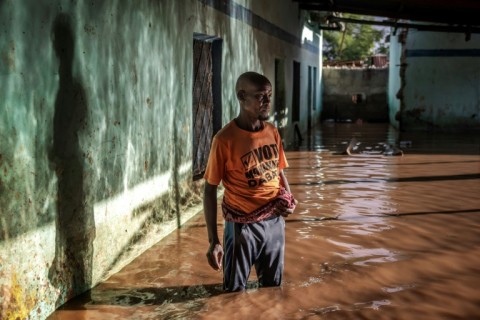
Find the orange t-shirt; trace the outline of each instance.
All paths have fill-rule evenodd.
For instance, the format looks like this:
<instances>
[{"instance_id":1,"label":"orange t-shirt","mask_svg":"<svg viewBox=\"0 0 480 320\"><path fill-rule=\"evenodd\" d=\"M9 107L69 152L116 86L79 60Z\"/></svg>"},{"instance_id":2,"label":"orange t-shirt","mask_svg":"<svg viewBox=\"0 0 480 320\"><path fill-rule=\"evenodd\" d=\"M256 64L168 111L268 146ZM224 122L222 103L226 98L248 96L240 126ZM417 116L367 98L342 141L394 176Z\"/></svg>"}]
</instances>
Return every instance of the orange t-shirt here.
<instances>
[{"instance_id":1,"label":"orange t-shirt","mask_svg":"<svg viewBox=\"0 0 480 320\"><path fill-rule=\"evenodd\" d=\"M236 125L235 121L231 121L214 136L207 166L204 177L209 184L218 186L222 182L225 189L224 194L224 201L229 205L244 212L249 213L271 201L277 196L280 186L279 171L288 166L280 136L276 128L272 124L265 122L264 128L259 131L251 132L241 129Z\"/></svg>"}]
</instances>

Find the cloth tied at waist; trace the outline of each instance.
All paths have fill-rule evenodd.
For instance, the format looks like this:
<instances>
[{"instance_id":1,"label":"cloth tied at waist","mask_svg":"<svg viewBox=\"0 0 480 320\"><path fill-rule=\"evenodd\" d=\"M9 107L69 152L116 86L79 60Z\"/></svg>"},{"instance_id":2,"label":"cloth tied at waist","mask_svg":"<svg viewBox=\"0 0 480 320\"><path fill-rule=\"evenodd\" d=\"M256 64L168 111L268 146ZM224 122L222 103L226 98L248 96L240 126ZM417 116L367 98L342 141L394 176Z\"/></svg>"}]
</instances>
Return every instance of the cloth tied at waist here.
<instances>
[{"instance_id":1,"label":"cloth tied at waist","mask_svg":"<svg viewBox=\"0 0 480 320\"><path fill-rule=\"evenodd\" d=\"M227 221L239 223L250 223L262 221L274 216L276 216L275 209L279 204L290 209L295 209L295 201L292 193L285 190L285 188L281 187L276 197L271 201L250 213L247 213L241 210L234 208L223 201L222 204L222 210L224 219Z\"/></svg>"}]
</instances>

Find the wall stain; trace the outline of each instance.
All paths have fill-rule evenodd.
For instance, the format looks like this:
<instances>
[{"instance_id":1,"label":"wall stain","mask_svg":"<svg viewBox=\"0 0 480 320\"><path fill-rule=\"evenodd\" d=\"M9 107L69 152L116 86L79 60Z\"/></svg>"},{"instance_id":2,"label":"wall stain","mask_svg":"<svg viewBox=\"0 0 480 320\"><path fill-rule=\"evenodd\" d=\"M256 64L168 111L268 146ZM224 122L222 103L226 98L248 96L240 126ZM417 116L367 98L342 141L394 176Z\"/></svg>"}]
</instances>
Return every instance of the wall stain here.
<instances>
[{"instance_id":1,"label":"wall stain","mask_svg":"<svg viewBox=\"0 0 480 320\"><path fill-rule=\"evenodd\" d=\"M86 24L85 23L84 30L85 32L91 36L95 36L96 35L96 31L94 26Z\"/></svg>"},{"instance_id":2,"label":"wall stain","mask_svg":"<svg viewBox=\"0 0 480 320\"><path fill-rule=\"evenodd\" d=\"M0 313L1 319L9 320L28 319L31 311L34 307L37 302L34 294L26 292L18 282L16 273L12 273L10 285L2 285L0 291L2 295L2 308Z\"/></svg>"},{"instance_id":3,"label":"wall stain","mask_svg":"<svg viewBox=\"0 0 480 320\"><path fill-rule=\"evenodd\" d=\"M1 57L0 55L2 63L6 66L8 71L13 73L16 69L15 58L15 44L13 40L12 39L6 49L2 50Z\"/></svg>"},{"instance_id":4,"label":"wall stain","mask_svg":"<svg viewBox=\"0 0 480 320\"><path fill-rule=\"evenodd\" d=\"M136 85L138 82L138 77L136 65L134 62L131 65L131 75L133 84Z\"/></svg>"},{"instance_id":5,"label":"wall stain","mask_svg":"<svg viewBox=\"0 0 480 320\"><path fill-rule=\"evenodd\" d=\"M426 125L428 130L433 130L439 127L433 121L429 121L425 119L420 118L425 111L426 113L426 108L424 107L419 107L409 110L404 111L405 116L415 119L418 122L422 123Z\"/></svg>"},{"instance_id":6,"label":"wall stain","mask_svg":"<svg viewBox=\"0 0 480 320\"><path fill-rule=\"evenodd\" d=\"M413 118L418 119L420 118L421 114L425 112L426 110L425 108L419 107L417 108L416 108L409 110L406 111L406 115Z\"/></svg>"}]
</instances>

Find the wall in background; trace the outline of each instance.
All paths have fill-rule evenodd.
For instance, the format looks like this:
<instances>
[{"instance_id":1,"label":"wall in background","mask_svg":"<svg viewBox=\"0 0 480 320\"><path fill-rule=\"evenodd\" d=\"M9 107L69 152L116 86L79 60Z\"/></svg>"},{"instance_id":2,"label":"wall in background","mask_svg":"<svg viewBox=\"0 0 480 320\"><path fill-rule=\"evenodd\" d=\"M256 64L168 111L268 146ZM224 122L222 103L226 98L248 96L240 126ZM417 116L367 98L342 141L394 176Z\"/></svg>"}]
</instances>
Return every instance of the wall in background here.
<instances>
[{"instance_id":1,"label":"wall in background","mask_svg":"<svg viewBox=\"0 0 480 320\"><path fill-rule=\"evenodd\" d=\"M391 36L390 58L389 95L390 119L401 119L400 125L402 130L453 131L479 131L480 124L480 35L476 34L471 35L471 39L466 42L464 34L452 33L420 32L413 29L407 32L399 30L396 36Z\"/></svg>"},{"instance_id":2,"label":"wall in background","mask_svg":"<svg viewBox=\"0 0 480 320\"><path fill-rule=\"evenodd\" d=\"M388 78L388 69L365 69L327 68L323 68L323 97L322 120L333 120L341 122L348 121L354 122L359 119L368 122L388 122L387 86Z\"/></svg>"}]
</instances>

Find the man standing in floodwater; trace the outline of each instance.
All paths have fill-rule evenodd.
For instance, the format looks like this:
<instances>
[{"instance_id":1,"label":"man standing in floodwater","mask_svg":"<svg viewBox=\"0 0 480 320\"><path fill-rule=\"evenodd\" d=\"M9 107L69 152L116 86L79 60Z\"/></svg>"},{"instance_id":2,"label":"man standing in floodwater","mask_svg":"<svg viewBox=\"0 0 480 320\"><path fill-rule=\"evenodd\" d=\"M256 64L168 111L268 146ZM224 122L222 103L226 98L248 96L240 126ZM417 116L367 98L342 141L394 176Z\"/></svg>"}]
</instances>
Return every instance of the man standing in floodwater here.
<instances>
[{"instance_id":1,"label":"man standing in floodwater","mask_svg":"<svg viewBox=\"0 0 480 320\"><path fill-rule=\"evenodd\" d=\"M267 122L271 106L272 86L269 80L263 75L253 72L246 72L239 77L236 84L236 92L240 107L239 115L220 130L214 137L205 174L204 211L210 245L207 254L208 262L213 269L220 270L223 262L224 277L223 282L224 290L231 291L245 290L251 268L254 264L260 286L277 286L281 284L284 265L285 225L284 218L293 213L297 201L293 197L283 170L288 166L278 131L273 125ZM225 223L223 248L219 240L217 228L217 186L222 182L225 189L222 205L222 210Z\"/></svg>"}]
</instances>

